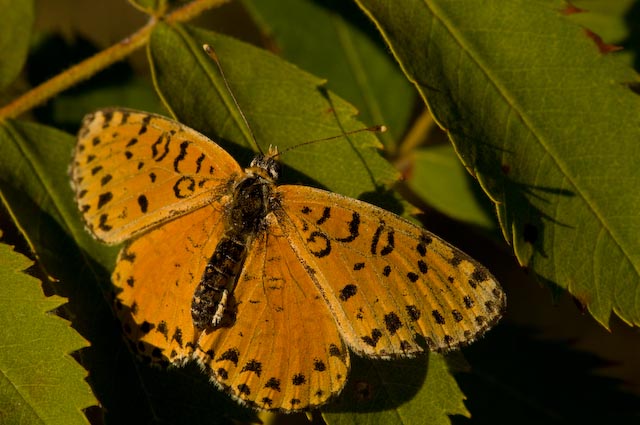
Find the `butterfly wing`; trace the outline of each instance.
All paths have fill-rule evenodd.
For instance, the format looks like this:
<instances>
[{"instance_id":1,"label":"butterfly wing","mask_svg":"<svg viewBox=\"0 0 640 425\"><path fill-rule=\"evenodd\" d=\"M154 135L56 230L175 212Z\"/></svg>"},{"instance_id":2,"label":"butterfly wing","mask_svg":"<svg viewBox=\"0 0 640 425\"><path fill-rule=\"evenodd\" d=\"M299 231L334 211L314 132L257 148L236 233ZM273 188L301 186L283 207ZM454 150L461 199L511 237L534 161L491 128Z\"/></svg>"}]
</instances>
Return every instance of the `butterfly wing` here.
<instances>
[{"instance_id":1,"label":"butterfly wing","mask_svg":"<svg viewBox=\"0 0 640 425\"><path fill-rule=\"evenodd\" d=\"M410 355L422 351L420 341L431 350L446 350L471 342L496 322L505 308L506 298L497 282L487 270L467 255L420 227L385 210L357 200L314 188L298 186L278 186L281 208L280 220L287 223L284 227L292 229L289 236L299 261L307 266L309 273L331 310L346 342L355 352L368 356L385 358Z\"/></svg>"},{"instance_id":2,"label":"butterfly wing","mask_svg":"<svg viewBox=\"0 0 640 425\"><path fill-rule=\"evenodd\" d=\"M112 276L112 281L117 289L116 308L125 332L132 343L132 347L145 359L158 362L178 362L187 360L193 351L194 342L197 338L191 318L191 304L194 291L200 280L206 265L224 231L221 205L213 203L155 228L134 240L122 249Z\"/></svg>"},{"instance_id":3,"label":"butterfly wing","mask_svg":"<svg viewBox=\"0 0 640 425\"><path fill-rule=\"evenodd\" d=\"M158 115L124 109L104 109L86 116L78 136L78 141L70 171L77 201L87 227L99 239L108 243L119 243L149 228L207 204L216 192L226 192L228 183L242 171L236 161L225 151L205 136L176 122Z\"/></svg>"},{"instance_id":4,"label":"butterfly wing","mask_svg":"<svg viewBox=\"0 0 640 425\"><path fill-rule=\"evenodd\" d=\"M235 323L230 327L217 329L202 336L195 356L210 372L214 381L237 399L253 407L287 411L293 411L320 405L344 388L349 368L349 355L326 303L310 278L305 264L299 261L288 239L287 229L283 229L273 213L267 216L267 227L258 233L248 248L248 254L234 291L237 312Z\"/></svg>"}]
</instances>

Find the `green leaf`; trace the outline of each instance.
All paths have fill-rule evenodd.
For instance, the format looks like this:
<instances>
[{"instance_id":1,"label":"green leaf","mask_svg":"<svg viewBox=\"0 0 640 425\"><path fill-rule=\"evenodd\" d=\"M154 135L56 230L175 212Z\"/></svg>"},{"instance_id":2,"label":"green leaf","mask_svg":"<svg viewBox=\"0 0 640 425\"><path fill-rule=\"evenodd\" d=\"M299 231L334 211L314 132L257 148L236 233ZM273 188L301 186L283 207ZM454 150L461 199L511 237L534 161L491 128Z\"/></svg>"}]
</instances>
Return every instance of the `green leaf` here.
<instances>
[{"instance_id":1,"label":"green leaf","mask_svg":"<svg viewBox=\"0 0 640 425\"><path fill-rule=\"evenodd\" d=\"M0 369L2 376L0 387L0 414L3 424L43 423L50 424L84 424L89 423L81 410L98 403L85 380L87 373L68 353L86 346L86 341L70 328L69 323L50 312L64 302L63 298L57 296L45 297L37 280L23 272L32 264L26 257L16 253L7 245L0 243L0 283L0 344L3 348L0 352Z\"/></svg>"},{"instance_id":2,"label":"green leaf","mask_svg":"<svg viewBox=\"0 0 640 425\"><path fill-rule=\"evenodd\" d=\"M16 224L20 227L33 252L38 256L49 275L56 276L67 267L66 263L68 250L75 250L76 243L97 262L107 269L113 264L115 251L96 242L85 230L74 202L67 171L74 143L74 138L58 130L37 124L8 120L0 125L0 155L3 159L0 163L0 187Z\"/></svg>"},{"instance_id":3,"label":"green leaf","mask_svg":"<svg viewBox=\"0 0 640 425\"><path fill-rule=\"evenodd\" d=\"M425 98L437 121L447 130L464 163L495 202L504 235L513 246L518 260L542 278L569 290L602 325L607 326L613 311L628 323L640 325L640 217L637 207L640 203L637 142L640 138L640 101L627 85L638 82L637 75L615 56L602 54L583 30L561 14L566 3L549 0L527 1L470 0L463 3L438 0L407 1L401 9L376 0L357 0L361 6L377 24L407 75Z\"/></svg>"},{"instance_id":4,"label":"green leaf","mask_svg":"<svg viewBox=\"0 0 640 425\"><path fill-rule=\"evenodd\" d=\"M360 112L359 119L370 125L385 124L390 130L379 136L387 149L393 150L406 130L415 101L415 92L399 69L372 25L351 2L318 2L307 0L244 1L246 6L267 37L272 37L277 45L277 50L280 55L314 74L327 78L327 87L351 102Z\"/></svg>"},{"instance_id":5,"label":"green leaf","mask_svg":"<svg viewBox=\"0 0 640 425\"><path fill-rule=\"evenodd\" d=\"M3 159L0 163L0 186L15 222L20 228L32 250L38 256L49 275L56 276L67 267L66 263L68 250L75 250L76 243L97 262L107 269L113 263L114 251L95 241L85 230L74 202L67 171L74 143L74 138L58 130L31 123L8 120L0 125L0 155Z\"/></svg>"},{"instance_id":6,"label":"green leaf","mask_svg":"<svg viewBox=\"0 0 640 425\"><path fill-rule=\"evenodd\" d=\"M449 415L460 415L469 416L463 402L464 396L452 375L443 356L435 354L430 354L427 361L423 358L388 361L369 361L353 356L352 372L346 387L336 403L328 406L323 416L328 425L342 425L362 423L375 424L412 424L417 423L440 424L450 424Z\"/></svg>"},{"instance_id":7,"label":"green leaf","mask_svg":"<svg viewBox=\"0 0 640 425\"><path fill-rule=\"evenodd\" d=\"M424 201L449 217L487 229L493 229L495 225L494 214L489 201L483 195L478 186L461 164L451 145L439 145L431 147L419 149L410 154L412 163L406 182L411 190Z\"/></svg>"},{"instance_id":8,"label":"green leaf","mask_svg":"<svg viewBox=\"0 0 640 425\"><path fill-rule=\"evenodd\" d=\"M2 53L0 56L0 91L7 86L15 79L22 68L25 62L28 50L34 18L34 0L26 0L17 2L8 0L0 0L0 29L0 50Z\"/></svg>"},{"instance_id":9,"label":"green leaf","mask_svg":"<svg viewBox=\"0 0 640 425\"><path fill-rule=\"evenodd\" d=\"M304 182L353 197L366 197L380 192L396 178L397 173L378 153L380 145L373 134L367 131L339 138L342 132L367 127L354 119L356 109L323 87L323 81L300 70L267 52L236 40L191 27L158 25L152 34L149 47L149 54L157 87L165 104L180 121L206 134L230 152L244 165L259 151L266 152L269 145L276 145L281 151L293 146L299 147L281 155L282 162L292 168L283 170L281 182ZM204 42L214 47L233 92L255 135L254 141L219 75L214 62L201 50ZM338 137L334 140L300 146L302 143L329 137Z\"/></svg>"},{"instance_id":10,"label":"green leaf","mask_svg":"<svg viewBox=\"0 0 640 425\"><path fill-rule=\"evenodd\" d=\"M612 43L620 42L629 36L630 27L625 21L625 16L632 12L632 8L637 4L637 0L619 0L612 2L609 0L572 0L571 4L580 10L577 13L569 15L571 20L589 29L597 34L607 42Z\"/></svg>"}]
</instances>

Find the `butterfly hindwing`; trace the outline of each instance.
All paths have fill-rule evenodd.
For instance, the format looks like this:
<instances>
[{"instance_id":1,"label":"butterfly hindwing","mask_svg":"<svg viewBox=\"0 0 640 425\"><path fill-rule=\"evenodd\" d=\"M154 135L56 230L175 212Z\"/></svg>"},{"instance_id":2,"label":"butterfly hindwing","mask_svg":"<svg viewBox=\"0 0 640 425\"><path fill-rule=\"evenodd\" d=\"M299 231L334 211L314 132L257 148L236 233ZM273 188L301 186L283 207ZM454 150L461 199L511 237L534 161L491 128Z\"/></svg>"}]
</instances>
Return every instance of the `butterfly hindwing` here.
<instances>
[{"instance_id":1,"label":"butterfly hindwing","mask_svg":"<svg viewBox=\"0 0 640 425\"><path fill-rule=\"evenodd\" d=\"M272 214L267 216L267 226L248 247L247 257L233 294L236 313L235 323L230 327L224 327L203 335L199 342L201 354L195 356L205 364L218 385L227 390L236 398L258 408L290 411L322 405L331 397L339 393L346 381L349 368L349 355L329 309L320 293L315 287L304 264L300 263L293 251L287 233Z\"/></svg>"},{"instance_id":2,"label":"butterfly hindwing","mask_svg":"<svg viewBox=\"0 0 640 425\"><path fill-rule=\"evenodd\" d=\"M183 362L188 359L193 350L193 342L196 336L191 316L192 297L207 263L224 231L220 204L211 204L155 228L127 244L120 252L112 280L118 291L116 305L125 332L133 344L134 350L148 360L157 361Z\"/></svg>"}]
</instances>

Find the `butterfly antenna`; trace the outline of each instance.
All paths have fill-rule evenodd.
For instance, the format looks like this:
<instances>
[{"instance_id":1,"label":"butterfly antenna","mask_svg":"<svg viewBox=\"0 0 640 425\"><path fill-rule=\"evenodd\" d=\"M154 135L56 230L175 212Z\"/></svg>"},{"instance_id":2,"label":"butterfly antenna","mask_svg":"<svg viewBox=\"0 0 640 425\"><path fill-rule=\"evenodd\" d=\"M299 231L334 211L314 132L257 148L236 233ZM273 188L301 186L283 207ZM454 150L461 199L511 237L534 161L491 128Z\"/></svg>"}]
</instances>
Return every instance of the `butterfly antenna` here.
<instances>
[{"instance_id":1,"label":"butterfly antenna","mask_svg":"<svg viewBox=\"0 0 640 425\"><path fill-rule=\"evenodd\" d=\"M387 131L387 127L384 125L378 125L370 127L358 129L342 133L338 135L332 136L326 138L311 140L288 148L278 153L274 156L280 156L285 153L291 150L299 148L307 145L314 144L320 142L337 139L349 135L367 131L372 132L378 132L383 133Z\"/></svg>"},{"instance_id":2,"label":"butterfly antenna","mask_svg":"<svg viewBox=\"0 0 640 425\"><path fill-rule=\"evenodd\" d=\"M218 69L226 88L232 99L238 111L250 134L250 136L254 144L260 152L263 154L262 150L259 145L250 125L235 96L229 84L222 67L220 63L217 55L211 45L205 44L204 43L203 48L205 52L215 63Z\"/></svg>"}]
</instances>

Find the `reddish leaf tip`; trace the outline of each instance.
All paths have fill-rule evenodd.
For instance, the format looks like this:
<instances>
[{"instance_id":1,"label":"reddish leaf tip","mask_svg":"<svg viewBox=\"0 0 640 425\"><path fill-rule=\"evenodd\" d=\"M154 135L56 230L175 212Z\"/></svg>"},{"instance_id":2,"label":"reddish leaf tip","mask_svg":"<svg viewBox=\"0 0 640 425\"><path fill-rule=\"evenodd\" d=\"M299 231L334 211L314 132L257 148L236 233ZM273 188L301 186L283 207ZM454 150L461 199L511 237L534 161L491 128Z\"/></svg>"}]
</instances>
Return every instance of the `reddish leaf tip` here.
<instances>
[{"instance_id":1,"label":"reddish leaf tip","mask_svg":"<svg viewBox=\"0 0 640 425\"><path fill-rule=\"evenodd\" d=\"M611 44L604 42L600 36L593 32L588 29L584 29L586 35L593 40L602 54L607 54L616 51L622 50L622 47Z\"/></svg>"}]
</instances>

